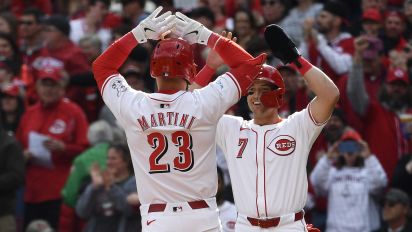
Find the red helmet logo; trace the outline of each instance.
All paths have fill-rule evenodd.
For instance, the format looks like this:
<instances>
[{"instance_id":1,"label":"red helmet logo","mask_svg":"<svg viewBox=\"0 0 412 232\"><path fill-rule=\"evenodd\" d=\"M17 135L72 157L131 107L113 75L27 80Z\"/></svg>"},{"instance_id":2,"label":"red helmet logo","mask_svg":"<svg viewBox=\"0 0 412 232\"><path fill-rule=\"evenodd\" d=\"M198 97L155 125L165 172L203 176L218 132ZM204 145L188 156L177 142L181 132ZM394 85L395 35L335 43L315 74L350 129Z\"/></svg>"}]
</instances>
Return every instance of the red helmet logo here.
<instances>
[{"instance_id":1,"label":"red helmet logo","mask_svg":"<svg viewBox=\"0 0 412 232\"><path fill-rule=\"evenodd\" d=\"M181 39L170 38L161 41L157 44L154 50L151 58L150 71L152 78L182 78L186 80L191 83L196 74L196 66L194 62L194 57L193 50L190 44L185 41Z\"/></svg>"}]
</instances>

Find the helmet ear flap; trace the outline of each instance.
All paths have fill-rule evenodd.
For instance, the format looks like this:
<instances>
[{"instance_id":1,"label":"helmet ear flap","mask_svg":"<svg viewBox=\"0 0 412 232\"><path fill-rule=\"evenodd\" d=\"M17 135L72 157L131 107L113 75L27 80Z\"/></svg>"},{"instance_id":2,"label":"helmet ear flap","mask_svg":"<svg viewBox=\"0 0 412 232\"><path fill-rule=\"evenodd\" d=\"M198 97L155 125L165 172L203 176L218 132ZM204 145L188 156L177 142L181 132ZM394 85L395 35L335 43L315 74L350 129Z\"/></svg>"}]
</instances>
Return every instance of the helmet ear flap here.
<instances>
[{"instance_id":1,"label":"helmet ear flap","mask_svg":"<svg viewBox=\"0 0 412 232\"><path fill-rule=\"evenodd\" d=\"M262 94L260 98L260 102L266 107L273 108L278 108L283 105L283 97L284 93L283 89L279 88L278 89L263 93Z\"/></svg>"}]
</instances>

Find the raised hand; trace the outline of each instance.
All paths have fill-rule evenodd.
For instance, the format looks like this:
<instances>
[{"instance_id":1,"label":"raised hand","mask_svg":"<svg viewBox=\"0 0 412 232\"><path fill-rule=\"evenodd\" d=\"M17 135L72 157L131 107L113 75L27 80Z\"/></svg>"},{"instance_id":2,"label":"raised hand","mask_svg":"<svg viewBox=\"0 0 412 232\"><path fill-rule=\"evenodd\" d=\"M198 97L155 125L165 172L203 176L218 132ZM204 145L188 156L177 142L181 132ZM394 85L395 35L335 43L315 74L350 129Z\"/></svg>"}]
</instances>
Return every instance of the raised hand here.
<instances>
[{"instance_id":1,"label":"raised hand","mask_svg":"<svg viewBox=\"0 0 412 232\"><path fill-rule=\"evenodd\" d=\"M194 20L179 12L176 12L175 17L176 15L176 19L175 32L179 37L181 37L186 40L191 44L197 43L207 45L208 39L212 33L213 32L208 29L202 24Z\"/></svg>"},{"instance_id":2,"label":"raised hand","mask_svg":"<svg viewBox=\"0 0 412 232\"><path fill-rule=\"evenodd\" d=\"M224 64L224 62L222 58L213 50L210 50L210 51L206 60L206 64L211 68L215 70L219 68L220 66ZM233 36L231 32L222 31L221 36L226 37L226 38L231 40L234 42L238 41L237 40L237 38Z\"/></svg>"},{"instance_id":3,"label":"raised hand","mask_svg":"<svg viewBox=\"0 0 412 232\"><path fill-rule=\"evenodd\" d=\"M264 36L267 43L271 49L274 56L281 60L285 64L287 64L297 60L300 55L299 51L297 50L296 46L289 36L285 32L281 27L275 24L271 24L265 28Z\"/></svg>"},{"instance_id":4,"label":"raised hand","mask_svg":"<svg viewBox=\"0 0 412 232\"><path fill-rule=\"evenodd\" d=\"M175 21L175 16L169 11L162 14L158 16L158 14L162 11L163 7L160 6L155 10L146 18L139 23L139 25L135 27L132 31L133 34L140 44L148 41L148 39L158 40L163 37L161 36L166 33L174 27Z\"/></svg>"}]
</instances>

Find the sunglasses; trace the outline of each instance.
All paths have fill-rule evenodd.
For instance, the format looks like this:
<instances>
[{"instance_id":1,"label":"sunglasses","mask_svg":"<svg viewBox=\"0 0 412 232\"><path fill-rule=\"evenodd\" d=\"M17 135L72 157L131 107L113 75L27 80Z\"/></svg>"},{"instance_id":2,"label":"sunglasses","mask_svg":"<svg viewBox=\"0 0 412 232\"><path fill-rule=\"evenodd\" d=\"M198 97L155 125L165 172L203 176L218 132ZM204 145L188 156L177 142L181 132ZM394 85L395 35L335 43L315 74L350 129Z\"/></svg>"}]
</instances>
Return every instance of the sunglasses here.
<instances>
[{"instance_id":1,"label":"sunglasses","mask_svg":"<svg viewBox=\"0 0 412 232\"><path fill-rule=\"evenodd\" d=\"M30 21L20 20L19 23L21 25L25 25L30 26L36 23L32 21Z\"/></svg>"}]
</instances>

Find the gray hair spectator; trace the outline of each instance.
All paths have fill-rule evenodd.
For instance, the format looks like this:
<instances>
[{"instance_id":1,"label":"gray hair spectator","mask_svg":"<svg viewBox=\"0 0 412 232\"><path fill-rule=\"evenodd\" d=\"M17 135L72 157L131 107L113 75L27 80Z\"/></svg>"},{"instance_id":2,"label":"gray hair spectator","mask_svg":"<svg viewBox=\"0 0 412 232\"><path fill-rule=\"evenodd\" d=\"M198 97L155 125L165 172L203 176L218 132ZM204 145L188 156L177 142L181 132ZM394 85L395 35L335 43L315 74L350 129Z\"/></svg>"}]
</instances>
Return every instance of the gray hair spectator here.
<instances>
[{"instance_id":1,"label":"gray hair spectator","mask_svg":"<svg viewBox=\"0 0 412 232\"><path fill-rule=\"evenodd\" d=\"M103 120L99 120L91 124L89 128L87 137L88 137L89 142L91 145L95 145L102 142L109 142L113 141L113 132L111 127L107 122Z\"/></svg>"},{"instance_id":2,"label":"gray hair spectator","mask_svg":"<svg viewBox=\"0 0 412 232\"><path fill-rule=\"evenodd\" d=\"M80 48L81 48L83 52L87 57L88 60L90 64L101 54L102 50L102 43L100 39L96 36L90 35L86 36L85 36L79 40L78 44Z\"/></svg>"}]
</instances>

